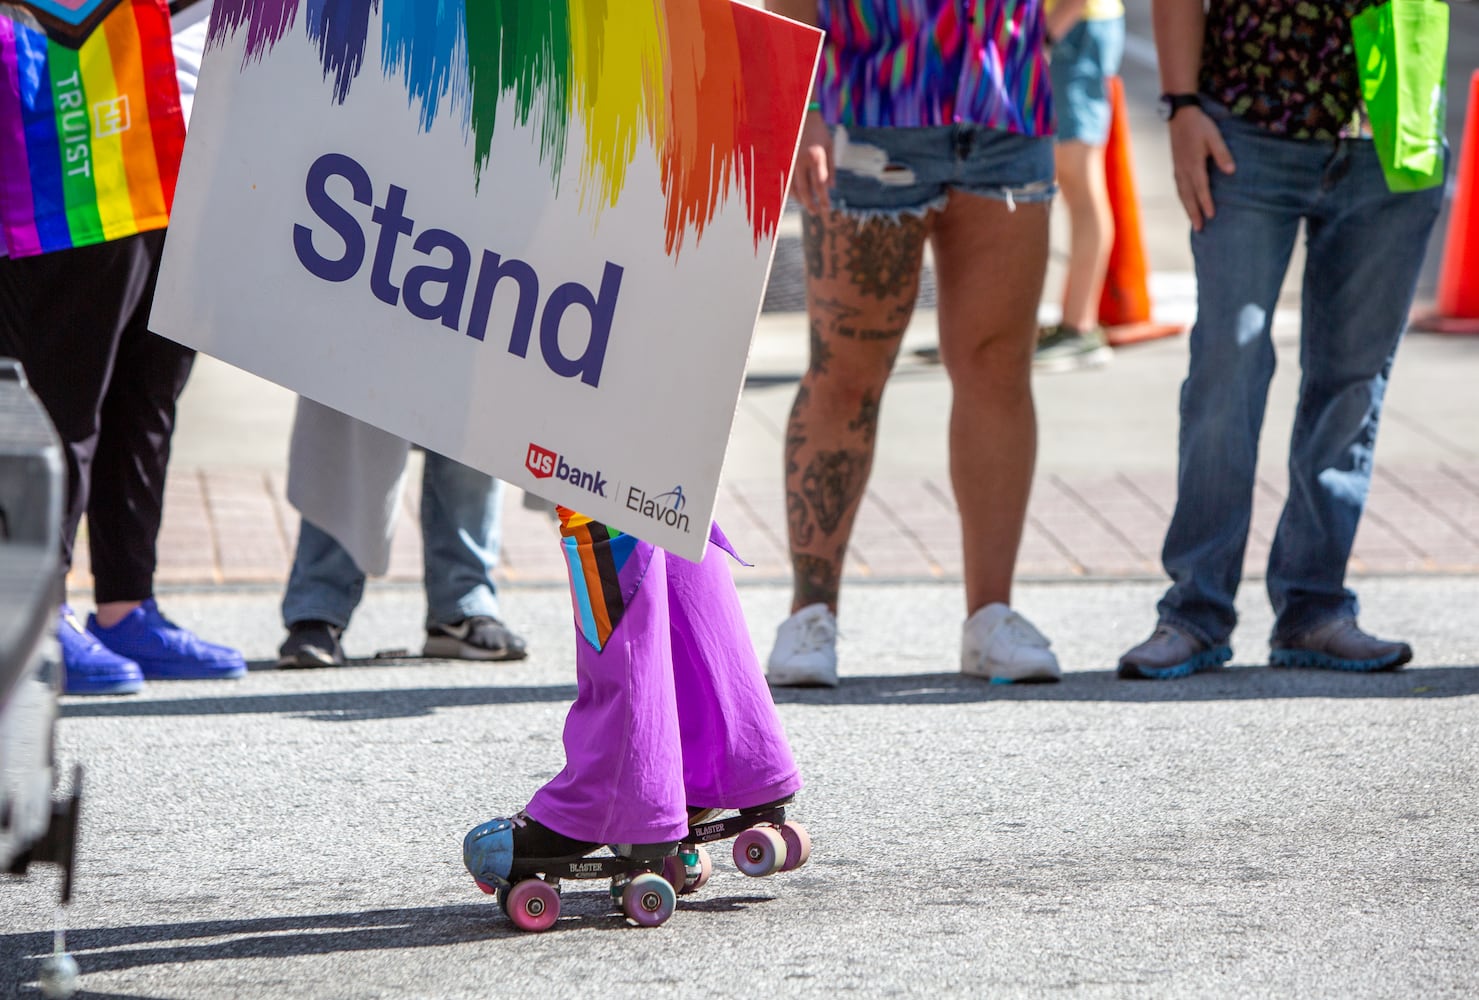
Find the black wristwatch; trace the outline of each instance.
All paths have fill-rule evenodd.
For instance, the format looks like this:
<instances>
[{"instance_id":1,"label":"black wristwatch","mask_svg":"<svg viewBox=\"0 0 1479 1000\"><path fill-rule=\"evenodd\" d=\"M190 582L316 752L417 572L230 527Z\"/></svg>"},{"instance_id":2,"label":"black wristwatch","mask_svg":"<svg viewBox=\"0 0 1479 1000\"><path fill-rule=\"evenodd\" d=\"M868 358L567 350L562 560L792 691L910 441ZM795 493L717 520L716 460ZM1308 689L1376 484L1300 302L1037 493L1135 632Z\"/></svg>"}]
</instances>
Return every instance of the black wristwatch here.
<instances>
[{"instance_id":1,"label":"black wristwatch","mask_svg":"<svg viewBox=\"0 0 1479 1000\"><path fill-rule=\"evenodd\" d=\"M1202 108L1200 96L1195 93L1162 93L1159 99L1160 114L1163 120L1168 122L1172 120L1178 111L1186 107Z\"/></svg>"}]
</instances>

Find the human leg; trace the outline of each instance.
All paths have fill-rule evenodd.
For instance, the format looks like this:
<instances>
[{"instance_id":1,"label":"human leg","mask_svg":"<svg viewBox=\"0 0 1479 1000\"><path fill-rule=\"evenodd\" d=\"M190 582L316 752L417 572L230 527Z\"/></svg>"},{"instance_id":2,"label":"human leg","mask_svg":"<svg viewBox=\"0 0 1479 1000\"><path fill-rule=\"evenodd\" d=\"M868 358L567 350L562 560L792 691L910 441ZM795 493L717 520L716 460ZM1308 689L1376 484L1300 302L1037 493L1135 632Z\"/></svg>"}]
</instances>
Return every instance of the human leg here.
<instances>
[{"instance_id":1,"label":"human leg","mask_svg":"<svg viewBox=\"0 0 1479 1000\"><path fill-rule=\"evenodd\" d=\"M163 616L152 597L166 476L177 402L193 364L194 352L147 330L164 238L161 230L140 236L149 260L149 278L126 319L102 404L92 468L94 487L88 494L87 511L97 613L89 618L88 629L106 648L137 663L146 679L220 679L244 675L246 662L237 649L205 641Z\"/></svg>"},{"instance_id":2,"label":"human leg","mask_svg":"<svg viewBox=\"0 0 1479 1000\"><path fill-rule=\"evenodd\" d=\"M735 858L746 874L759 875L804 864L810 845L804 829L784 821L784 806L801 784L753 651L722 552L734 553L717 526L712 524L707 559L693 564L562 508L562 529L575 606L578 696L565 726L566 767L518 815L478 825L464 838L464 864L487 892L535 873L587 877L626 865L627 861L580 861L602 843L648 870L690 835L696 837L692 851L663 865L664 876L685 891L697 888L707 875L697 843L736 836ZM716 810L742 811L691 833L689 820ZM508 906L516 922L531 915L512 894ZM632 916L634 881L622 899Z\"/></svg>"},{"instance_id":3,"label":"human leg","mask_svg":"<svg viewBox=\"0 0 1479 1000\"><path fill-rule=\"evenodd\" d=\"M1069 219L1069 249L1067 271L1063 294L1062 325L1086 333L1098 329L1098 307L1114 237L1114 220L1105 177L1105 150L1103 146L1070 140L1059 142L1055 150L1056 177Z\"/></svg>"},{"instance_id":4,"label":"human leg","mask_svg":"<svg viewBox=\"0 0 1479 1000\"><path fill-rule=\"evenodd\" d=\"M770 682L778 686L836 685L835 623L841 576L856 515L871 471L882 395L913 309L926 224L919 216L859 219L831 210L804 219L811 352L788 422L784 465L789 545L793 572L792 615L780 627L768 664Z\"/></svg>"},{"instance_id":5,"label":"human leg","mask_svg":"<svg viewBox=\"0 0 1479 1000\"><path fill-rule=\"evenodd\" d=\"M347 551L333 537L306 519L302 518L293 562L282 602L283 623L289 627L303 621L324 621L343 629L347 627L354 611L362 599L366 578Z\"/></svg>"},{"instance_id":6,"label":"human leg","mask_svg":"<svg viewBox=\"0 0 1479 1000\"><path fill-rule=\"evenodd\" d=\"M837 681L835 642L839 587L854 521L871 470L881 399L916 298L930 210L945 197L937 169L950 149L949 129L838 129L834 135L835 183L831 208L803 219L811 354L789 418L784 456L789 547L793 574L792 614L780 627L767 666L770 683L779 686L835 685Z\"/></svg>"},{"instance_id":7,"label":"human leg","mask_svg":"<svg viewBox=\"0 0 1479 1000\"><path fill-rule=\"evenodd\" d=\"M1441 206L1441 188L1401 195L1389 192L1370 142L1347 142L1326 169L1328 187L1308 221L1308 250L1304 276L1300 390L1289 450L1289 491L1270 553L1267 586L1276 617L1272 638L1277 662L1280 647L1309 646L1301 637L1336 620L1356 618L1357 597L1344 583L1347 563L1369 490L1376 436L1387 383L1415 292L1427 239ZM1348 647L1353 656L1332 655L1331 667L1343 660L1374 664L1411 656L1394 642L1386 649Z\"/></svg>"},{"instance_id":8,"label":"human leg","mask_svg":"<svg viewBox=\"0 0 1479 1000\"><path fill-rule=\"evenodd\" d=\"M686 804L692 807L742 809L792 796L800 787L800 777L753 646L725 555L730 547L717 525L711 527L711 543L699 563L671 556L666 560L667 598L671 652L681 740Z\"/></svg>"},{"instance_id":9,"label":"human leg","mask_svg":"<svg viewBox=\"0 0 1479 1000\"><path fill-rule=\"evenodd\" d=\"M538 790L522 812L475 826L464 838L463 861L483 890L507 889L507 909L517 925L533 931L547 927L559 910L558 896L531 876L586 878L609 876L627 881L622 891L622 907L630 918L649 925L662 922L671 913L676 890L659 872L687 831L682 756L667 615L666 553L561 508L563 540L575 606L577 697L568 714L563 734L566 762L560 773ZM607 843L617 857L582 859Z\"/></svg>"},{"instance_id":10,"label":"human leg","mask_svg":"<svg viewBox=\"0 0 1479 1000\"><path fill-rule=\"evenodd\" d=\"M1215 216L1191 238L1198 288L1198 313L1190 335L1189 371L1180 392L1180 434L1177 502L1163 547L1163 563L1173 583L1159 605L1160 617L1213 646L1225 643L1237 622L1234 602L1248 536L1259 439L1275 360L1271 334L1275 306L1312 184L1304 145L1260 134L1256 127L1227 121L1222 130L1239 167L1234 174L1212 173Z\"/></svg>"},{"instance_id":11,"label":"human leg","mask_svg":"<svg viewBox=\"0 0 1479 1000\"><path fill-rule=\"evenodd\" d=\"M279 650L279 667L339 666L345 661L340 639L363 596L366 577L345 548L333 537L306 519L301 519L293 563L281 605L283 623L290 633Z\"/></svg>"},{"instance_id":12,"label":"human leg","mask_svg":"<svg viewBox=\"0 0 1479 1000\"><path fill-rule=\"evenodd\" d=\"M842 568L856 515L871 470L882 396L915 303L927 223L920 215L860 218L835 209L803 219L811 351L788 421L784 465L790 550L793 570L793 612L814 604L823 604L836 613Z\"/></svg>"},{"instance_id":13,"label":"human leg","mask_svg":"<svg viewBox=\"0 0 1479 1000\"><path fill-rule=\"evenodd\" d=\"M498 616L499 606L493 575L501 550L502 481L437 453L427 451L423 467L421 513L426 591L428 599L427 624L456 622L475 615Z\"/></svg>"},{"instance_id":14,"label":"human leg","mask_svg":"<svg viewBox=\"0 0 1479 1000\"><path fill-rule=\"evenodd\" d=\"M1056 178L1068 213L1069 255L1062 300L1062 321L1038 346L1034 365L1040 370L1058 371L1108 362L1112 355L1099 327L1099 305L1114 235L1114 220L1105 171L1105 151L1112 115L1106 80L1117 73L1123 49L1124 23L1120 17L1079 22L1055 47L1050 65L1058 128L1055 152Z\"/></svg>"},{"instance_id":15,"label":"human leg","mask_svg":"<svg viewBox=\"0 0 1479 1000\"><path fill-rule=\"evenodd\" d=\"M88 506L89 537L97 611L89 620L89 629L108 649L137 661L145 677L156 679L221 679L241 676L247 668L242 654L234 648L206 641L166 618L156 607L153 586L165 481L177 401L193 365L194 351L142 329L148 313L146 308L139 314L139 328L124 337L104 404L93 471L97 487L91 491Z\"/></svg>"},{"instance_id":16,"label":"human leg","mask_svg":"<svg viewBox=\"0 0 1479 1000\"><path fill-rule=\"evenodd\" d=\"M120 340L153 279L151 246L146 234L27 258L0 258L0 352L22 361L32 390L45 409L62 442L67 470L67 492L62 524L63 572L69 570L78 526L87 506L104 397L109 385Z\"/></svg>"},{"instance_id":17,"label":"human leg","mask_svg":"<svg viewBox=\"0 0 1479 1000\"><path fill-rule=\"evenodd\" d=\"M26 258L0 258L0 353L22 361L29 382L62 441L67 481L61 528L61 573L70 571L78 526L87 506L103 402L123 331L152 278L150 248L143 235ZM65 690L71 694L119 694L137 692L144 683L138 664L104 647L64 601L60 609L57 633L66 670Z\"/></svg>"},{"instance_id":18,"label":"human leg","mask_svg":"<svg viewBox=\"0 0 1479 1000\"><path fill-rule=\"evenodd\" d=\"M916 215L858 218L830 210L804 219L811 352L788 422L784 462L789 546L793 573L792 615L780 626L768 663L769 682L778 686L837 685L836 618L841 577L855 519L872 467L881 400L917 295L927 221Z\"/></svg>"},{"instance_id":19,"label":"human leg","mask_svg":"<svg viewBox=\"0 0 1479 1000\"><path fill-rule=\"evenodd\" d=\"M501 550L502 481L430 450L425 453L422 484L421 519L424 559L424 583L428 602L426 655L486 660L521 660L526 654L524 640L502 624L493 573Z\"/></svg>"},{"instance_id":20,"label":"human leg","mask_svg":"<svg viewBox=\"0 0 1479 1000\"><path fill-rule=\"evenodd\" d=\"M998 682L1057 680L1061 671L1045 637L1010 607L1012 583L1035 463L1036 421L1030 382L1036 311L1047 257L1047 203L1027 200L1013 205L994 198L956 191L937 220L933 237L938 288L941 358L953 385L949 433L951 478L961 522L967 613L962 638L962 670Z\"/></svg>"},{"instance_id":21,"label":"human leg","mask_svg":"<svg viewBox=\"0 0 1479 1000\"><path fill-rule=\"evenodd\" d=\"M1270 334L1278 295L1312 186L1304 146L1260 133L1257 127L1224 121L1223 134L1237 162L1237 172L1210 176L1216 213L1191 239L1198 289L1198 314L1190 335L1188 374L1181 387L1177 500L1163 546L1162 562L1173 583L1158 605L1160 624L1170 627L1169 637L1159 632L1121 657L1119 672L1123 677L1159 679L1178 677L1225 662L1232 653L1226 645L1236 623L1235 599L1249 530L1259 439L1275 358Z\"/></svg>"},{"instance_id":22,"label":"human leg","mask_svg":"<svg viewBox=\"0 0 1479 1000\"><path fill-rule=\"evenodd\" d=\"M678 857L671 859L666 873L682 893L696 891L708 881L712 862L704 845L735 837L732 856L745 875L762 876L804 865L810 853L810 840L804 828L786 821L787 808L802 783L752 644L725 555L736 555L717 524L712 525L706 557L698 564L674 556L667 561L672 654L682 744L689 831Z\"/></svg>"},{"instance_id":23,"label":"human leg","mask_svg":"<svg viewBox=\"0 0 1479 1000\"><path fill-rule=\"evenodd\" d=\"M1036 308L1041 292L1047 253L1047 204L1039 201L1010 206L999 200L957 192L936 222L933 240L938 291L941 356L953 389L949 429L951 479L961 518L967 614L993 603L1010 604L1012 582L1036 455L1036 422L1030 379Z\"/></svg>"},{"instance_id":24,"label":"human leg","mask_svg":"<svg viewBox=\"0 0 1479 1000\"><path fill-rule=\"evenodd\" d=\"M164 492L178 399L193 367L195 351L147 331L148 301L142 304L136 322L120 342L113 375L103 403L93 471L98 487L90 492L87 511L91 560L99 622L110 626L153 594L153 580L157 562L157 541L162 519Z\"/></svg>"},{"instance_id":25,"label":"human leg","mask_svg":"<svg viewBox=\"0 0 1479 1000\"><path fill-rule=\"evenodd\" d=\"M566 764L559 774L535 793L525 810L531 818L567 837L597 843L659 843L679 840L687 831L682 744L674 676L669 609L668 565L673 558L662 550L571 513L562 524L563 542L575 604L577 697L563 728Z\"/></svg>"},{"instance_id":26,"label":"human leg","mask_svg":"<svg viewBox=\"0 0 1479 1000\"><path fill-rule=\"evenodd\" d=\"M931 231L936 273L942 362L953 386L949 436L951 481L961 516L967 613L973 613L991 603L1008 603L1035 459L1036 427L1030 376L1037 304L1041 296L1048 250L1048 213L1052 190L1052 141L981 128L961 128L955 138L956 179Z\"/></svg>"}]
</instances>

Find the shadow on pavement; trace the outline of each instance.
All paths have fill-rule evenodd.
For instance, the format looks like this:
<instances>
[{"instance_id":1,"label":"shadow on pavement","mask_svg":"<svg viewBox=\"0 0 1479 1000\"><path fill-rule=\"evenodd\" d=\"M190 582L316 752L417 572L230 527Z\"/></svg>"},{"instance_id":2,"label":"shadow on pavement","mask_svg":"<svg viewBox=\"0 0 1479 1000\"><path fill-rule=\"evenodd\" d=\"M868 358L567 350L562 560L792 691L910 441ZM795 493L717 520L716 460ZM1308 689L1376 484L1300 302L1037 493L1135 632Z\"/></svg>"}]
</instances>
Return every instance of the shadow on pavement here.
<instances>
[{"instance_id":1,"label":"shadow on pavement","mask_svg":"<svg viewBox=\"0 0 1479 1000\"><path fill-rule=\"evenodd\" d=\"M315 721L338 722L421 717L443 708L552 702L573 702L578 691L573 683L542 686L466 687L395 689L169 699L115 699L78 701L62 704L61 718L104 718L270 714L297 715Z\"/></svg>"},{"instance_id":2,"label":"shadow on pavement","mask_svg":"<svg viewBox=\"0 0 1479 1000\"><path fill-rule=\"evenodd\" d=\"M68 932L67 945L84 974L188 962L272 958L401 948L436 947L517 933L492 904L466 905L196 922L147 924L121 927L75 928ZM52 933L0 934L0 952L18 967L27 959L38 961L52 950ZM11 977L11 982L33 977L34 966Z\"/></svg>"},{"instance_id":3,"label":"shadow on pavement","mask_svg":"<svg viewBox=\"0 0 1479 1000\"><path fill-rule=\"evenodd\" d=\"M67 947L79 963L83 975L181 963L292 957L411 948L443 948L451 944L525 936L502 915L490 897L486 902L466 905L405 908L209 921L144 924L120 927L74 928L67 933ZM569 883L562 897L562 915L552 930L629 930L626 920L611 908L604 882L591 882L598 890L584 891ZM36 964L53 950L51 932L0 934L0 982L18 983L35 980ZM682 920L684 910L731 911L772 900L766 895L738 895L680 902L675 919ZM75 995L77 999L110 995L82 990Z\"/></svg>"},{"instance_id":4,"label":"shadow on pavement","mask_svg":"<svg viewBox=\"0 0 1479 1000\"><path fill-rule=\"evenodd\" d=\"M1071 672L1057 684L996 684L955 673L875 676L844 676L838 689L778 689L773 692L777 704L917 705L1031 701L1136 703L1341 698L1345 699L1450 698L1479 694L1479 666L1406 669L1396 673L1348 674L1325 671L1273 670L1263 666L1237 666L1176 681L1129 681L1117 679L1113 671Z\"/></svg>"},{"instance_id":5,"label":"shadow on pavement","mask_svg":"<svg viewBox=\"0 0 1479 1000\"><path fill-rule=\"evenodd\" d=\"M953 673L844 677L839 689L777 689L772 693L777 704L954 704L1017 701L1086 701L1136 703L1314 698L1449 698L1479 694L1479 666L1407 669L1402 672L1358 675L1319 671L1278 671L1259 666L1238 666L1177 681L1119 681L1111 671L1071 672L1058 684L999 685ZM490 686L396 689L168 699L75 700L61 706L61 718L108 718L272 714L302 717L313 721L342 722L423 717L439 709L499 705L573 702L578 689L572 683L542 686Z\"/></svg>"}]
</instances>

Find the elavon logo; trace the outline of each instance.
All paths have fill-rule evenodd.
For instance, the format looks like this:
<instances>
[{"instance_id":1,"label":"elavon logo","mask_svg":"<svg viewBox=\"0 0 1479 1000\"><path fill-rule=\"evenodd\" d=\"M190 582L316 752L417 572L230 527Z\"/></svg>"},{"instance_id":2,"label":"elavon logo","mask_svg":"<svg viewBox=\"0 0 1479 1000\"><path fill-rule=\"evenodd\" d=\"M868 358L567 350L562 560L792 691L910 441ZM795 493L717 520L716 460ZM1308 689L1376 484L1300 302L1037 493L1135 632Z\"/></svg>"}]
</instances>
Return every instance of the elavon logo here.
<instances>
[{"instance_id":1,"label":"elavon logo","mask_svg":"<svg viewBox=\"0 0 1479 1000\"><path fill-rule=\"evenodd\" d=\"M554 477L599 496L605 498L608 483L600 470L592 471L583 470L568 463L559 454L530 442L526 456L526 467L531 474L539 479Z\"/></svg>"},{"instance_id":2,"label":"elavon logo","mask_svg":"<svg viewBox=\"0 0 1479 1000\"><path fill-rule=\"evenodd\" d=\"M640 488L635 486L629 487L625 497L625 506L633 512L667 526L688 533L692 530L688 516L682 512L686 504L686 498L681 484L668 491L655 495L650 495Z\"/></svg>"}]
</instances>

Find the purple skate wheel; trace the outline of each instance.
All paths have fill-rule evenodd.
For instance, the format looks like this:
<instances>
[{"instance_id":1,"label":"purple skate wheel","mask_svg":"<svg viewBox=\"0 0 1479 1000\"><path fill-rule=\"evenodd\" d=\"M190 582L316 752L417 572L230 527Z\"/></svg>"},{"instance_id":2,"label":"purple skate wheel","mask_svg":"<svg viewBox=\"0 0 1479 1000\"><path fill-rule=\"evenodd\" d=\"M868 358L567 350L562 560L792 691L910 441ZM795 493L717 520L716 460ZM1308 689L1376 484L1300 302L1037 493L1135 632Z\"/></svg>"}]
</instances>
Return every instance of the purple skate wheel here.
<instances>
[{"instance_id":1,"label":"purple skate wheel","mask_svg":"<svg viewBox=\"0 0 1479 1000\"><path fill-rule=\"evenodd\" d=\"M672 883L664 876L649 872L637 876L623 889L622 908L627 918L639 926L654 927L661 925L673 914L676 906L676 892Z\"/></svg>"},{"instance_id":2,"label":"purple skate wheel","mask_svg":"<svg viewBox=\"0 0 1479 1000\"><path fill-rule=\"evenodd\" d=\"M557 921L560 910L560 897L555 887L540 879L528 879L515 885L508 894L507 911L511 920L519 929L529 932L540 932L548 930Z\"/></svg>"},{"instance_id":3,"label":"purple skate wheel","mask_svg":"<svg viewBox=\"0 0 1479 1000\"><path fill-rule=\"evenodd\" d=\"M780 832L772 827L756 827L745 831L738 836L733 847L733 859L736 866L744 874L750 877L762 877L771 875L782 868L787 861L786 844Z\"/></svg>"},{"instance_id":4,"label":"purple skate wheel","mask_svg":"<svg viewBox=\"0 0 1479 1000\"><path fill-rule=\"evenodd\" d=\"M786 822L781 825L780 830L786 846L786 860L780 871L791 871L804 865L809 859L811 847L811 840L805 827L798 823Z\"/></svg>"}]
</instances>

